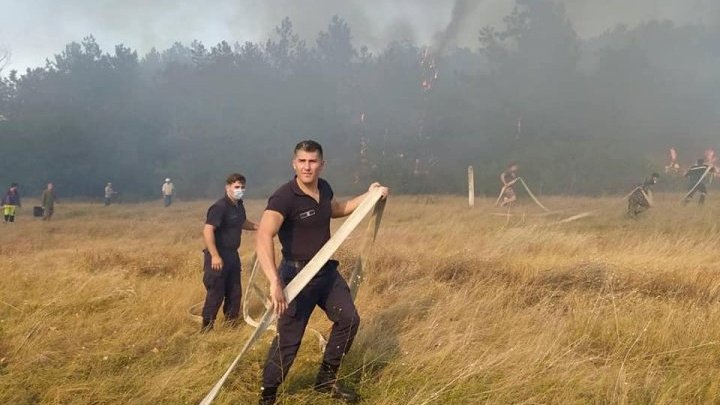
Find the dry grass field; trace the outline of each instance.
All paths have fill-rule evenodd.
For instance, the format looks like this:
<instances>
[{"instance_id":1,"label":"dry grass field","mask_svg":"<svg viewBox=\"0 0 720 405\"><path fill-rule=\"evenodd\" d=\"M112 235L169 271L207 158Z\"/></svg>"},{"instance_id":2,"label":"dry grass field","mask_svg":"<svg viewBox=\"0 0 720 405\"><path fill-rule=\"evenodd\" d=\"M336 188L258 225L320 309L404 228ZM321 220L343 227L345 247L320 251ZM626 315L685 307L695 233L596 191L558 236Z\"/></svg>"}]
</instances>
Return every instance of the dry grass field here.
<instances>
[{"instance_id":1,"label":"dry grass field","mask_svg":"<svg viewBox=\"0 0 720 405\"><path fill-rule=\"evenodd\" d=\"M513 218L498 217L490 199L479 200L471 211L463 198L442 196L391 196L358 303L362 321L358 337L340 372L345 382L359 391L366 404L720 403L720 196L714 193L704 208L679 206L676 195L656 195L659 205L638 220L624 218L624 204L616 198L547 198L542 202L561 213L540 216L538 207L526 205L515 208ZM0 225L0 404L197 404L225 370L252 330L247 326L234 329L218 326L211 334L198 334L199 325L188 317L188 308L202 299L200 234L208 201L179 203L165 210L160 202L111 206L71 203L56 206L56 218L49 224L30 217L30 200L14 225ZM308 333L279 402L285 404L335 404L311 389L320 355L316 337ZM261 369L272 335L268 333L235 370L215 403L221 404L249 404L257 401ZM358 250L362 233L357 231L336 256L348 264ZM248 232L240 250L248 270L254 238ZM258 219L264 203L260 200L247 202L249 217ZM318 310L310 326L324 332L330 324ZM557 220L595 209L593 216L560 225Z\"/></svg>"}]
</instances>

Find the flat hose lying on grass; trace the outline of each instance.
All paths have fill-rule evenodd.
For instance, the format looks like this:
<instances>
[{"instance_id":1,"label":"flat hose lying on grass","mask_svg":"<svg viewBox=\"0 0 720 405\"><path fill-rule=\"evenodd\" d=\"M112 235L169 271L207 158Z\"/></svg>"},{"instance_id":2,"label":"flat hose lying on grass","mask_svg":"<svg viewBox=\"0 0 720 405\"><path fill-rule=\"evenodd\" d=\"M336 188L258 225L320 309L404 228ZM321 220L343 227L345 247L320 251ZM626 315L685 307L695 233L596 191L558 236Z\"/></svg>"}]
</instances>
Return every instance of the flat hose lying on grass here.
<instances>
[{"instance_id":1,"label":"flat hose lying on grass","mask_svg":"<svg viewBox=\"0 0 720 405\"><path fill-rule=\"evenodd\" d=\"M562 224L567 223L588 217L597 215L599 210L591 210L574 215L563 219L558 221L557 223ZM645 192L642 185L636 187L623 197L613 204L613 206L617 203L623 202L632 196L635 192L639 190L648 203L651 205L653 204L653 199L651 195Z\"/></svg>"},{"instance_id":2,"label":"flat hose lying on grass","mask_svg":"<svg viewBox=\"0 0 720 405\"><path fill-rule=\"evenodd\" d=\"M518 177L518 179L521 183L529 195L538 206L546 212L550 212L550 210L541 203L540 202L535 196L522 178L523 177Z\"/></svg>"},{"instance_id":3,"label":"flat hose lying on grass","mask_svg":"<svg viewBox=\"0 0 720 405\"><path fill-rule=\"evenodd\" d=\"M618 201L613 203L613 207L617 203L623 202L629 199L635 192L639 190L650 206L654 204L653 200L652 195L645 192L642 185L636 187ZM598 210L590 210L561 220L557 223L566 223L574 221L580 219L596 215L598 214Z\"/></svg>"},{"instance_id":4,"label":"flat hose lying on grass","mask_svg":"<svg viewBox=\"0 0 720 405\"><path fill-rule=\"evenodd\" d=\"M283 290L287 304L291 302L313 278L366 216L372 212L375 218L368 229L366 235L372 235L373 239L377 233L384 206L381 190L376 189L369 192L369 193L355 210L318 252ZM200 403L200 405L209 405L214 399L238 362L259 338L270 326L275 319L275 315L272 307L268 307L259 322L257 327L226 371ZM351 292L356 294L362 275L362 266L364 262L360 260L360 270L354 269L351 281ZM363 244L363 252L369 244Z\"/></svg>"},{"instance_id":5,"label":"flat hose lying on grass","mask_svg":"<svg viewBox=\"0 0 720 405\"><path fill-rule=\"evenodd\" d=\"M259 288L253 281L258 265L256 254L253 254L251 259L252 267L247 289L243 295L243 315L246 323L257 328L257 324L253 324L252 318L248 315L247 311L248 297L251 291L261 298L264 297L264 293ZM194 304L188 308L188 315L189 319L200 324L203 319L201 315L198 315L204 303L205 302L201 301ZM267 309L268 304L264 302Z\"/></svg>"},{"instance_id":6,"label":"flat hose lying on grass","mask_svg":"<svg viewBox=\"0 0 720 405\"><path fill-rule=\"evenodd\" d=\"M188 308L188 318L194 322L202 323L203 317L197 314L201 311L201 309L204 304L204 300L194 304ZM262 297L263 294L256 285L250 283L243 297L243 315L247 318L246 310L245 307L247 303L247 299L246 298L250 291L251 287L255 293ZM253 254L251 261L253 264L250 279L252 281L253 276L258 266L257 259L255 254Z\"/></svg>"},{"instance_id":7,"label":"flat hose lying on grass","mask_svg":"<svg viewBox=\"0 0 720 405\"><path fill-rule=\"evenodd\" d=\"M507 189L513 185L518 181L520 182L528 194L535 203L542 209L546 212L550 212L550 210L546 207L539 201L525 182L522 177L518 177L507 185L503 186L497 199L495 203L496 207L499 204L502 197Z\"/></svg>"},{"instance_id":8,"label":"flat hose lying on grass","mask_svg":"<svg viewBox=\"0 0 720 405\"><path fill-rule=\"evenodd\" d=\"M507 188L519 181L533 201L545 212L545 215L555 214L562 211L552 211L550 210L540 202L531 190L522 177L517 177L515 180L502 188L498 197L495 203L496 207L500 202ZM555 223L562 224L595 215L597 211L588 211L559 220ZM494 212L493 215L505 216L509 220L511 215L508 208L508 212L500 214Z\"/></svg>"}]
</instances>

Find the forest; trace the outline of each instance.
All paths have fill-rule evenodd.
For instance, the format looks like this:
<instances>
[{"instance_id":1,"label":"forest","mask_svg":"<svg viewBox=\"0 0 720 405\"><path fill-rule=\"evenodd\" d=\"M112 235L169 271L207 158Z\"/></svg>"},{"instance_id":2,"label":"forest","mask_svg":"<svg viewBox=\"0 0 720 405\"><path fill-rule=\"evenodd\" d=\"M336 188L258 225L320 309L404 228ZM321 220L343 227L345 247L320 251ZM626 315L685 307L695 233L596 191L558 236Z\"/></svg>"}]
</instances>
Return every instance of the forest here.
<instances>
[{"instance_id":1,"label":"forest","mask_svg":"<svg viewBox=\"0 0 720 405\"><path fill-rule=\"evenodd\" d=\"M225 175L236 170L248 176L248 197L262 198L291 176L290 157L296 141L313 138L323 144L327 163L325 174L340 194L361 191L370 181L379 180L401 193L463 193L466 189L465 169L474 166L477 192L486 195L497 194L500 173L511 160L520 163L520 174L541 194L592 195L621 192L666 164L668 148L676 147L682 164L689 165L708 148L716 148L720 116L720 28L697 25L680 26L668 21L648 21L635 27L617 26L594 38L579 38L562 5L546 0L517 0L515 9L496 27L477 27L477 44L471 48L395 41L376 51L354 41L352 27L338 15L313 40L298 37L289 18L283 19L263 44L230 39L213 45L195 41L141 54L120 43L111 50L102 49L91 34L49 56L44 66L0 72L0 186L18 182L24 194L36 194L48 182L54 182L59 195L67 197L99 197L107 181L128 198L144 199L158 196L163 178L171 176L182 199L218 195Z\"/></svg>"}]
</instances>

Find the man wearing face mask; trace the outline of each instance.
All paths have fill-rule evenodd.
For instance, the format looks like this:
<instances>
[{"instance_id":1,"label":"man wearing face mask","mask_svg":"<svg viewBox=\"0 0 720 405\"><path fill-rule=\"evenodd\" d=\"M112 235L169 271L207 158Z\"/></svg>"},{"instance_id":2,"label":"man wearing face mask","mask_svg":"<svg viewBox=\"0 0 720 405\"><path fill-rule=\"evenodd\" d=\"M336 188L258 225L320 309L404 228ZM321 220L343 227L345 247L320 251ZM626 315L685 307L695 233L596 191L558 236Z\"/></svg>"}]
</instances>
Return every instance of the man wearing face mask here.
<instances>
[{"instance_id":1,"label":"man wearing face mask","mask_svg":"<svg viewBox=\"0 0 720 405\"><path fill-rule=\"evenodd\" d=\"M219 309L222 304L225 321L231 326L236 326L239 317L241 297L241 283L240 279L241 265L238 249L240 245L242 230L257 230L257 225L246 218L246 214L242 199L246 183L246 179L242 174L234 173L226 177L225 196L217 201L208 209L206 222L203 231L203 237L206 248L204 252L204 271L203 280L207 293L202 313L203 318L201 332L212 330Z\"/></svg>"}]
</instances>

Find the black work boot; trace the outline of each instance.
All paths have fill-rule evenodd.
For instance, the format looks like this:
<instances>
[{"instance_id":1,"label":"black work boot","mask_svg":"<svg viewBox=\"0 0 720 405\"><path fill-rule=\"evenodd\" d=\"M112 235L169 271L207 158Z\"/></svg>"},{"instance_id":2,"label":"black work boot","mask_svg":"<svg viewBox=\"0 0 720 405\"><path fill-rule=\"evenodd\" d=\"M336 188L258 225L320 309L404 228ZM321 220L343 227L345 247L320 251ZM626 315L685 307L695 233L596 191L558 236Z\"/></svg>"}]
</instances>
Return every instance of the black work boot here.
<instances>
[{"instance_id":1,"label":"black work boot","mask_svg":"<svg viewBox=\"0 0 720 405\"><path fill-rule=\"evenodd\" d=\"M338 367L332 366L325 363L322 363L316 379L314 389L319 392L324 393L329 393L332 397L348 403L354 403L359 401L359 397L355 392L348 388L342 386L338 383L336 378Z\"/></svg>"},{"instance_id":2,"label":"black work boot","mask_svg":"<svg viewBox=\"0 0 720 405\"><path fill-rule=\"evenodd\" d=\"M271 405L275 404L277 397L277 387L261 387L261 395L259 401L259 405Z\"/></svg>"},{"instance_id":3,"label":"black work boot","mask_svg":"<svg viewBox=\"0 0 720 405\"><path fill-rule=\"evenodd\" d=\"M214 320L210 319L203 319L202 324L200 331L200 333L206 333L212 330L214 325Z\"/></svg>"}]
</instances>

